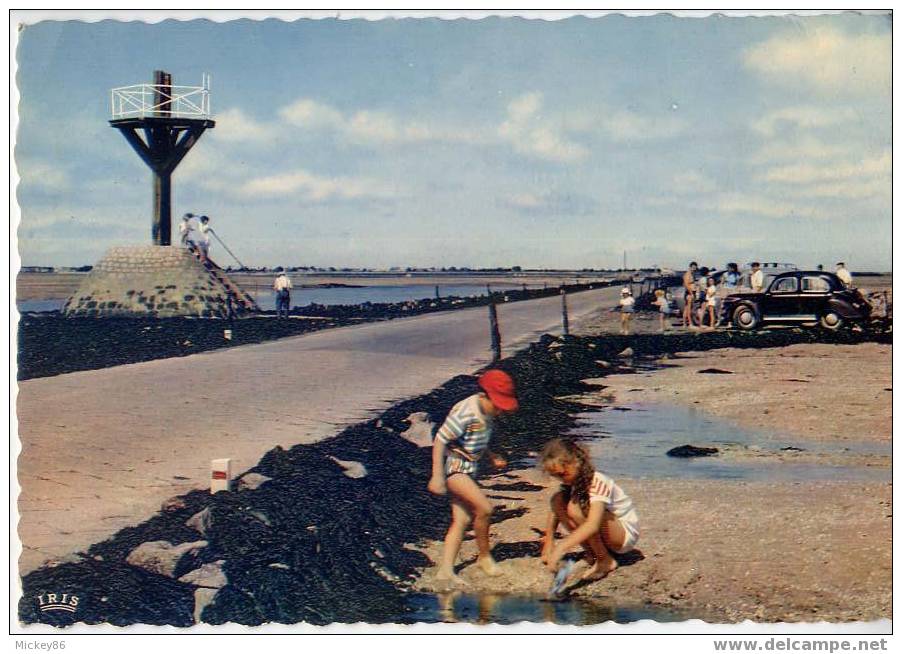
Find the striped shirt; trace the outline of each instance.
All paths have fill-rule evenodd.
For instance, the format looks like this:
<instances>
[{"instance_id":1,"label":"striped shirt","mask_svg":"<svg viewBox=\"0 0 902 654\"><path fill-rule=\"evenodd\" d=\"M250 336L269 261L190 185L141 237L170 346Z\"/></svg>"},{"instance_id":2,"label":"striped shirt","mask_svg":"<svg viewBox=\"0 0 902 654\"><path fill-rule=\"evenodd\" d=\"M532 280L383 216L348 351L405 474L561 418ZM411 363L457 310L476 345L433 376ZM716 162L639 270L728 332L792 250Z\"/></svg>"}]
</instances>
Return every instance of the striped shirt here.
<instances>
[{"instance_id":1,"label":"striped shirt","mask_svg":"<svg viewBox=\"0 0 902 654\"><path fill-rule=\"evenodd\" d=\"M596 471L589 489L589 503L602 502L607 510L612 513L615 517L620 518L629 513L633 508L632 500L625 493L610 477L600 472Z\"/></svg>"},{"instance_id":2,"label":"striped shirt","mask_svg":"<svg viewBox=\"0 0 902 654\"><path fill-rule=\"evenodd\" d=\"M450 447L445 464L446 475L456 472L470 474L476 471L478 461L488 446L492 433L492 419L484 414L480 406L481 392L468 397L454 405L435 436ZM455 450L462 451L459 455Z\"/></svg>"}]
</instances>

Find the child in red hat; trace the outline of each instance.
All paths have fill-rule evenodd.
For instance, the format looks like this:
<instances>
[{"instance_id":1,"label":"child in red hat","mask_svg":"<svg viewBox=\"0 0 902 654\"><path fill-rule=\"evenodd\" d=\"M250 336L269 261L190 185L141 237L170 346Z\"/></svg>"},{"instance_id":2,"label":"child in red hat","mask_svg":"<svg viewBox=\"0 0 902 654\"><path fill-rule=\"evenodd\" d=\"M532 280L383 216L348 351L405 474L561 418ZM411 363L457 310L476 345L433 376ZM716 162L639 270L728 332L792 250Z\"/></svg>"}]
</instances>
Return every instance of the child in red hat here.
<instances>
[{"instance_id":1,"label":"child in red hat","mask_svg":"<svg viewBox=\"0 0 902 654\"><path fill-rule=\"evenodd\" d=\"M473 477L480 459L485 456L495 468L503 468L507 462L503 457L488 450L494 418L501 414L517 411L518 405L513 380L506 372L493 369L485 372L478 381L483 392L469 396L455 405L438 431L433 444L433 471L427 490L438 495L451 494L452 520L445 539L443 554L435 579L441 582L462 582L453 569L465 532L472 521L479 554L477 564L487 575L496 576L499 571L489 549L489 524L492 506Z\"/></svg>"}]
</instances>

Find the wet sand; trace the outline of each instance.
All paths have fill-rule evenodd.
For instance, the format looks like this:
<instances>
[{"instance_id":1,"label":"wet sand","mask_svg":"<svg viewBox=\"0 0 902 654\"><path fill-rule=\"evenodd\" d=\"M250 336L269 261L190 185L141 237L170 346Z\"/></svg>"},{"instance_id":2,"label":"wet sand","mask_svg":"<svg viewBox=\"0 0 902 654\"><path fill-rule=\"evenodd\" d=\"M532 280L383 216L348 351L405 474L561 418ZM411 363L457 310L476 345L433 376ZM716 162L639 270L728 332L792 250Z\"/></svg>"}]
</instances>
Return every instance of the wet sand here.
<instances>
[{"instance_id":1,"label":"wet sand","mask_svg":"<svg viewBox=\"0 0 902 654\"><path fill-rule=\"evenodd\" d=\"M607 470L634 500L641 517L640 561L630 560L607 579L573 588L574 596L631 604L650 603L714 622L845 621L891 618L891 568L892 484L887 482L835 481L756 482L690 479L620 479L615 470ZM891 374L891 345L867 343L858 345L802 345L754 350L727 349L682 353L662 362L669 366L653 372L609 375L596 381L606 387L580 397L587 405L659 402L687 405L750 428L770 429L817 441L832 438L888 443L891 435ZM533 491L486 490L498 508L491 533L503 575L492 580L471 565L477 552L472 537L463 544L461 576L472 584L470 592L540 593L546 591L551 578L538 559L540 531L546 518L547 502L558 483L533 468L484 481L483 486L528 482L544 488ZM756 456L776 465L789 459L796 463L887 467L889 456L837 451L824 456L807 452L770 454L738 449L721 455L739 462ZM437 589L429 567L418 582L419 589ZM440 543L431 542L423 550L434 561L439 555ZM728 369L734 374L699 374L700 369Z\"/></svg>"},{"instance_id":2,"label":"wet sand","mask_svg":"<svg viewBox=\"0 0 902 654\"><path fill-rule=\"evenodd\" d=\"M570 583L572 596L630 605L650 603L712 622L796 622L872 620L891 617L891 485L887 483L756 483L690 480L616 480L631 495L640 514L642 531L637 554L625 557L625 564L605 579L585 585ZM492 525L492 538L502 575L491 579L473 565L477 549L471 537L462 546L460 576L470 583L468 592L546 593L552 577L539 560L539 531L544 528L548 499L558 485L534 469L495 482L527 482L547 487L537 492L488 492L505 498L491 500L503 510L527 509L525 514ZM434 568L427 568L418 582L419 589L439 589L433 580ZM439 556L440 546L433 541L423 551L434 561ZM586 569L580 562L574 574Z\"/></svg>"},{"instance_id":3,"label":"wet sand","mask_svg":"<svg viewBox=\"0 0 902 654\"><path fill-rule=\"evenodd\" d=\"M705 352L684 352L662 361L666 367L658 371L605 377L602 395L614 403L637 402L658 402L691 406L747 427L777 430L802 438L890 442L892 430L892 345L873 343L853 345L803 344L760 350L727 348ZM728 371L733 374L699 372L712 369Z\"/></svg>"}]
</instances>

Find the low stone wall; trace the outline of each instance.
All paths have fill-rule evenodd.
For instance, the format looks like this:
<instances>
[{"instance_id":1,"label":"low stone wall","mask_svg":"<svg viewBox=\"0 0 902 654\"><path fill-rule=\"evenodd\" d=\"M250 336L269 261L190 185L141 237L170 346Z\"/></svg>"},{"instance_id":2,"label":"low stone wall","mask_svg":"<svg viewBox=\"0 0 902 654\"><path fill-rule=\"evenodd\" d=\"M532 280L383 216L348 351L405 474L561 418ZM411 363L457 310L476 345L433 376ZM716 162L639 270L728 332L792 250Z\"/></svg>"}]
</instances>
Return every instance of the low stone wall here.
<instances>
[{"instance_id":1,"label":"low stone wall","mask_svg":"<svg viewBox=\"0 0 902 654\"><path fill-rule=\"evenodd\" d=\"M125 246L111 248L98 263L63 307L64 315L71 316L107 317L124 316L185 317L227 317L229 292L224 284L208 270L186 249L172 246ZM242 313L242 308L233 296L232 306L235 313Z\"/></svg>"}]
</instances>

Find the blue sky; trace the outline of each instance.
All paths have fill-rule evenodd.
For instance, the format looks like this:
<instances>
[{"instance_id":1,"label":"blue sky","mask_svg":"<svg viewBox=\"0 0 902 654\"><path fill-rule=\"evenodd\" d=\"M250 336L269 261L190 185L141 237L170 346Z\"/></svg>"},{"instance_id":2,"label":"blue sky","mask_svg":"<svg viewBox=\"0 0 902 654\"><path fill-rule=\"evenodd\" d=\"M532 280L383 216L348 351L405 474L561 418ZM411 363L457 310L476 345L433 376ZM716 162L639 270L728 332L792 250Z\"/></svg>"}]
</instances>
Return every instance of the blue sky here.
<instances>
[{"instance_id":1,"label":"blue sky","mask_svg":"<svg viewBox=\"0 0 902 654\"><path fill-rule=\"evenodd\" d=\"M190 22L39 22L20 31L18 50L19 126L16 149L21 217L17 240L23 265L78 265L95 262L110 245L150 242L151 173L109 124L109 91L113 87L150 81L154 68L168 70L177 84L199 85L203 72L212 74L212 105L216 128L207 132L174 174L173 217L189 211L211 215L215 229L246 265L426 266L618 267L626 249L630 264L681 267L691 258L718 267L727 261L776 260L811 265L846 260L854 270L891 268L891 22L886 16L840 15L807 17L602 17L544 21L507 18L450 21L437 19Z\"/></svg>"}]
</instances>

